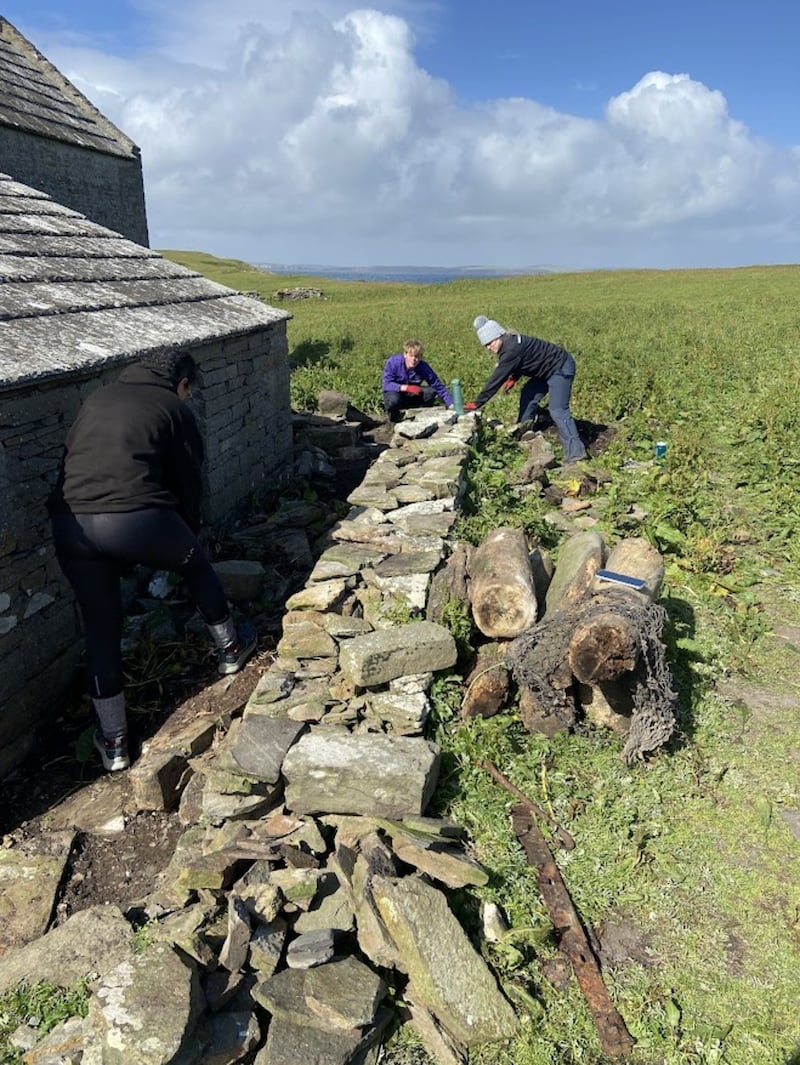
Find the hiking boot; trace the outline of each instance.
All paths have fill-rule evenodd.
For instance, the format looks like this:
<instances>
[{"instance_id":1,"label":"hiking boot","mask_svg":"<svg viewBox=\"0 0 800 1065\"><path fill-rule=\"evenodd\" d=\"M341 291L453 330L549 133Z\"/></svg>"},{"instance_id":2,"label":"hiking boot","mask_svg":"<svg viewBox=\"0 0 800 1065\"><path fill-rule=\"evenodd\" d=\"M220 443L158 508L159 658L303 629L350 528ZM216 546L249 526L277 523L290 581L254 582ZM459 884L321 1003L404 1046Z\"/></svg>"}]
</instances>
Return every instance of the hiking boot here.
<instances>
[{"instance_id":1,"label":"hiking boot","mask_svg":"<svg viewBox=\"0 0 800 1065\"><path fill-rule=\"evenodd\" d=\"M219 661L218 672L222 675L232 674L239 671L255 650L258 637L256 627L248 623L243 623L237 627L237 641L219 652Z\"/></svg>"},{"instance_id":2,"label":"hiking boot","mask_svg":"<svg viewBox=\"0 0 800 1065\"><path fill-rule=\"evenodd\" d=\"M127 739L127 735L123 734L110 739L104 738L100 732L96 731L94 737L94 745L100 756L105 770L111 772L128 769L130 762Z\"/></svg>"}]
</instances>

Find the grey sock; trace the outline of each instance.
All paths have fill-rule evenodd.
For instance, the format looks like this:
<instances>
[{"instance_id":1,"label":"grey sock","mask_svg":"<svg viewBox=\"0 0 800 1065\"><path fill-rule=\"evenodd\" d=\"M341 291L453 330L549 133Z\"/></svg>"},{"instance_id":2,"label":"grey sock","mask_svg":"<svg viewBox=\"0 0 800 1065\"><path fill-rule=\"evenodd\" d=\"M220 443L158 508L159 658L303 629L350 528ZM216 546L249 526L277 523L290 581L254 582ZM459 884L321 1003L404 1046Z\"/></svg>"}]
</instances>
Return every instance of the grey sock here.
<instances>
[{"instance_id":1,"label":"grey sock","mask_svg":"<svg viewBox=\"0 0 800 1065\"><path fill-rule=\"evenodd\" d=\"M224 649L235 643L237 639L237 633L236 626L230 615L226 620L217 624L208 624L207 626L216 645L220 650Z\"/></svg>"},{"instance_id":2,"label":"grey sock","mask_svg":"<svg viewBox=\"0 0 800 1065\"><path fill-rule=\"evenodd\" d=\"M106 698L93 697L92 700L103 737L107 739L114 739L127 733L127 724L125 708L125 696L123 691L114 696Z\"/></svg>"}]
</instances>

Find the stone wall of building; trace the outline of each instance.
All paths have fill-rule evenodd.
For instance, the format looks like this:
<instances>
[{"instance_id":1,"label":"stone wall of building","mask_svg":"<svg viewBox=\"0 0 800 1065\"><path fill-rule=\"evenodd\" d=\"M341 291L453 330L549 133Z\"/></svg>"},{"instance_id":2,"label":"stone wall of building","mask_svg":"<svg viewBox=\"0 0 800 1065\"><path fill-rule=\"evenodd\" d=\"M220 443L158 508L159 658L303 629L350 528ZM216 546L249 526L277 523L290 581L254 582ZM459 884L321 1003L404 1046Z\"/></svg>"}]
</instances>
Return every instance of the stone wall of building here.
<instances>
[{"instance_id":1,"label":"stone wall of building","mask_svg":"<svg viewBox=\"0 0 800 1065\"><path fill-rule=\"evenodd\" d=\"M89 377L64 376L30 387L0 392L0 699L0 779L25 755L31 743L35 724L58 706L72 677L79 652L79 623L74 599L55 559L45 503L55 479L64 438L80 404L91 391L119 375L119 364ZM201 380L192 402L205 435L206 521L217 525L243 505L252 493L277 481L291 458L292 439L288 355L285 321L242 335L222 338L191 347L201 370Z\"/></svg>"},{"instance_id":2,"label":"stone wall of building","mask_svg":"<svg viewBox=\"0 0 800 1065\"><path fill-rule=\"evenodd\" d=\"M18 181L44 192L58 202L83 214L91 220L117 232L140 245L149 246L141 160L139 154L127 158L105 153L0 125L0 169Z\"/></svg>"}]
</instances>

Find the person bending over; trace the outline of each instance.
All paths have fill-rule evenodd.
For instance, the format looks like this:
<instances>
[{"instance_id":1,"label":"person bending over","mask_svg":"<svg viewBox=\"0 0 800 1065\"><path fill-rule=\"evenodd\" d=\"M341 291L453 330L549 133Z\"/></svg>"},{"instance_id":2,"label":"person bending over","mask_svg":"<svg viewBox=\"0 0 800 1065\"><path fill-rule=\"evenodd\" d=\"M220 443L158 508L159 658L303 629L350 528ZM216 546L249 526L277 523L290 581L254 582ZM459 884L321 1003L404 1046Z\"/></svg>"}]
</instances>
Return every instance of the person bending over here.
<instances>
[{"instance_id":1,"label":"person bending over","mask_svg":"<svg viewBox=\"0 0 800 1065\"><path fill-rule=\"evenodd\" d=\"M448 409L453 407L452 395L428 363L422 360L423 346L418 340L407 340L402 352L391 355L386 361L383 372L383 405L391 422L399 422L403 409L432 406L438 396Z\"/></svg>"},{"instance_id":2,"label":"person bending over","mask_svg":"<svg viewBox=\"0 0 800 1065\"><path fill-rule=\"evenodd\" d=\"M495 321L479 315L473 323L479 342L497 357L497 364L474 402L464 405L467 410L479 409L503 387L507 392L521 376L529 378L521 389L518 417L518 424L535 421L540 401L548 394L550 415L557 429L566 465L586 458L586 452L570 410L570 401L576 370L575 360L567 350L551 342L535 337L508 331Z\"/></svg>"},{"instance_id":3,"label":"person bending over","mask_svg":"<svg viewBox=\"0 0 800 1065\"><path fill-rule=\"evenodd\" d=\"M116 381L91 393L80 409L66 439L58 479L48 503L58 561L78 600L85 632L88 683L96 718L95 746L107 771L123 770L130 764L121 653L123 619L120 574L133 563L179 574L218 647L220 674L236 673L255 650L258 634L251 624L234 625L223 588L197 535L201 522L201 489L202 439L193 414L187 403L197 371L193 357L185 352L173 351L148 358L124 370Z\"/></svg>"}]
</instances>

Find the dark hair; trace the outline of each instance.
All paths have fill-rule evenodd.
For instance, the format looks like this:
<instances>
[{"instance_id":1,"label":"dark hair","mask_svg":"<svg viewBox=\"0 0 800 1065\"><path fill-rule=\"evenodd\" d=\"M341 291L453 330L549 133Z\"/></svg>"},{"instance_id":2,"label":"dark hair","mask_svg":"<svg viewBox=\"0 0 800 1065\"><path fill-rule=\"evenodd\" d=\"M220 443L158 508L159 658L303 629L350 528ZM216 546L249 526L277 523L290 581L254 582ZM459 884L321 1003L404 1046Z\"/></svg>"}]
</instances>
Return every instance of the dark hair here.
<instances>
[{"instance_id":1,"label":"dark hair","mask_svg":"<svg viewBox=\"0 0 800 1065\"><path fill-rule=\"evenodd\" d=\"M195 382L197 375L197 366L191 354L185 351L172 350L145 357L141 362L141 365L167 378L175 389L184 377L191 385Z\"/></svg>"}]
</instances>

